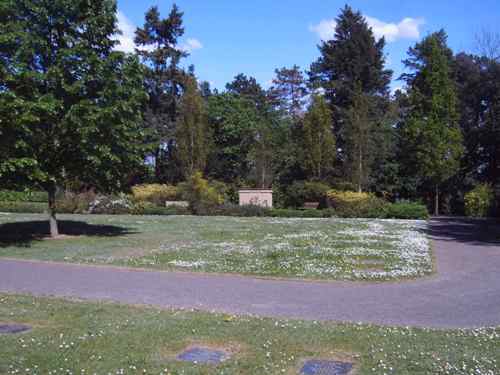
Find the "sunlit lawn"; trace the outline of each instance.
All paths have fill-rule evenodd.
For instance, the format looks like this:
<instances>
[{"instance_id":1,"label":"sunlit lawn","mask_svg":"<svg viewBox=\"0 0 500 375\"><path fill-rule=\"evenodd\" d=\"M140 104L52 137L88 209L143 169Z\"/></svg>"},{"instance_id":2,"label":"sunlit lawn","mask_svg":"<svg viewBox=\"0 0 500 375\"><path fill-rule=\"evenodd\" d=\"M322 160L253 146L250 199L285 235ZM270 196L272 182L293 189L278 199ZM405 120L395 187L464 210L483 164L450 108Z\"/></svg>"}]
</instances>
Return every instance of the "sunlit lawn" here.
<instances>
[{"instance_id":1,"label":"sunlit lawn","mask_svg":"<svg viewBox=\"0 0 500 375\"><path fill-rule=\"evenodd\" d=\"M226 273L236 273L265 276L331 279L351 279L382 280L421 276L432 272L432 259L429 241L424 233L426 222L415 221L344 219L302 219L210 217L180 216L120 216L60 215L61 227L65 238L54 240L41 238L47 227L44 215L2 214L0 218L0 256L70 262L119 265L167 270L181 270Z\"/></svg>"},{"instance_id":2,"label":"sunlit lawn","mask_svg":"<svg viewBox=\"0 0 500 375\"><path fill-rule=\"evenodd\" d=\"M143 308L104 303L66 302L62 300L0 295L0 323L15 322L34 326L31 331L14 335L0 335L0 374L7 374L192 374L256 374L298 374L305 359L316 358L353 362L358 374L500 374L500 328L452 331L441 331L426 329L400 328L237 317L188 311L164 311L153 308ZM187 363L176 360L176 354L193 344L225 350L232 356L218 366Z\"/></svg>"}]
</instances>

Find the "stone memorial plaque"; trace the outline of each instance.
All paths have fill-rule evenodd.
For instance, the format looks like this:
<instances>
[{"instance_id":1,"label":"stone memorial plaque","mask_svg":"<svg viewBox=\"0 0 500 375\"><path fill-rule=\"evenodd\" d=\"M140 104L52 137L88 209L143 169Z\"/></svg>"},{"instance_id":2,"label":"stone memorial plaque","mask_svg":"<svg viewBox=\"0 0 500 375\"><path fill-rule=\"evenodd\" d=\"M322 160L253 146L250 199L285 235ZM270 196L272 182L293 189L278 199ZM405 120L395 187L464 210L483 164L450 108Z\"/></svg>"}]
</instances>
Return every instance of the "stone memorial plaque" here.
<instances>
[{"instance_id":1,"label":"stone memorial plaque","mask_svg":"<svg viewBox=\"0 0 500 375\"><path fill-rule=\"evenodd\" d=\"M347 375L353 369L353 364L351 363L342 362L326 360L308 360L304 365L301 371L301 375Z\"/></svg>"},{"instance_id":2,"label":"stone memorial plaque","mask_svg":"<svg viewBox=\"0 0 500 375\"><path fill-rule=\"evenodd\" d=\"M226 352L219 350L210 349L199 347L194 347L185 351L177 356L177 359L184 361L195 363L204 364L218 364L226 360L230 356Z\"/></svg>"},{"instance_id":3,"label":"stone memorial plaque","mask_svg":"<svg viewBox=\"0 0 500 375\"><path fill-rule=\"evenodd\" d=\"M18 324L1 324L0 322L0 334L15 334L27 331L31 329L31 327L26 325Z\"/></svg>"}]
</instances>

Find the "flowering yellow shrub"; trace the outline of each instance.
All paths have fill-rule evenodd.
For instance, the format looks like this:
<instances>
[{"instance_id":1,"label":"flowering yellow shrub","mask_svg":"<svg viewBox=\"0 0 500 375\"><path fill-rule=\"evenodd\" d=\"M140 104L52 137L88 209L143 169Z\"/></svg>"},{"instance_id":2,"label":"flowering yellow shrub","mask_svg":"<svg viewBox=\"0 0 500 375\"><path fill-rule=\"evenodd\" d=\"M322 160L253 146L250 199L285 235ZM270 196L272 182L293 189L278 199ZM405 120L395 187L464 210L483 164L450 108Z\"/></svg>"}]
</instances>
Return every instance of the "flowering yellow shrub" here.
<instances>
[{"instance_id":1,"label":"flowering yellow shrub","mask_svg":"<svg viewBox=\"0 0 500 375\"><path fill-rule=\"evenodd\" d=\"M167 201L173 201L177 200L178 195L176 187L171 185L157 184L145 184L143 185L137 185L132 187L132 191L134 199L141 202L149 202L155 204L159 206L163 206Z\"/></svg>"},{"instance_id":2,"label":"flowering yellow shrub","mask_svg":"<svg viewBox=\"0 0 500 375\"><path fill-rule=\"evenodd\" d=\"M482 184L477 186L471 191L466 194L464 198L465 204L465 209L467 216L474 217L485 217L490 214L494 204L495 193L491 185L486 184Z\"/></svg>"},{"instance_id":3,"label":"flowering yellow shrub","mask_svg":"<svg viewBox=\"0 0 500 375\"><path fill-rule=\"evenodd\" d=\"M374 198L373 194L364 192L343 191L333 190L329 190L327 194L328 199L334 202L343 203L353 203L365 201Z\"/></svg>"},{"instance_id":4,"label":"flowering yellow shrub","mask_svg":"<svg viewBox=\"0 0 500 375\"><path fill-rule=\"evenodd\" d=\"M337 216L344 217L362 217L366 218L375 217L386 217L387 202L383 199L376 197L374 194L361 192L331 190L327 192L327 199L329 207L333 208Z\"/></svg>"}]
</instances>

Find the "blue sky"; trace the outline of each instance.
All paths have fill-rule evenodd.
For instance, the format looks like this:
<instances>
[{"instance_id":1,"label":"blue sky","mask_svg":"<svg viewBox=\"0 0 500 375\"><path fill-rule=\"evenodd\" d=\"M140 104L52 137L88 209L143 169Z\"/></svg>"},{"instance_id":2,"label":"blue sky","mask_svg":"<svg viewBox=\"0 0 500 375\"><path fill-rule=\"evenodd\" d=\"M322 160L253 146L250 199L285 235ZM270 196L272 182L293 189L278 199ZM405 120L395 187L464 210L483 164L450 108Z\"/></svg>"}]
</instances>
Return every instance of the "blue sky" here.
<instances>
[{"instance_id":1,"label":"blue sky","mask_svg":"<svg viewBox=\"0 0 500 375\"><path fill-rule=\"evenodd\" d=\"M199 78L208 81L215 87L222 89L236 74L241 73L254 76L264 87L268 86L274 75L275 68L297 64L305 70L319 55L317 46L322 37L328 38L334 25L332 21L347 1L331 0L310 0L306 2L299 0L260 0L246 1L224 0L177 0L177 4L184 13L185 33L181 43L183 47L190 51L190 57L184 61L184 65L194 64ZM376 35L385 35L388 42L386 49L388 67L394 70L397 77L402 71L401 60L405 57L407 49L423 36L444 27L449 35L449 44L456 51L475 51L474 35L484 28L494 31L499 31L500 0L471 1L467 0L398 0L358 0L347 3L364 14L372 25ZM158 5L162 16L167 16L173 3L169 0L156 1L118 0L120 26L124 33L121 37L121 49L126 50L133 48L132 42L134 26L143 24L145 10L154 5ZM392 88L397 87L402 83L395 81Z\"/></svg>"}]
</instances>

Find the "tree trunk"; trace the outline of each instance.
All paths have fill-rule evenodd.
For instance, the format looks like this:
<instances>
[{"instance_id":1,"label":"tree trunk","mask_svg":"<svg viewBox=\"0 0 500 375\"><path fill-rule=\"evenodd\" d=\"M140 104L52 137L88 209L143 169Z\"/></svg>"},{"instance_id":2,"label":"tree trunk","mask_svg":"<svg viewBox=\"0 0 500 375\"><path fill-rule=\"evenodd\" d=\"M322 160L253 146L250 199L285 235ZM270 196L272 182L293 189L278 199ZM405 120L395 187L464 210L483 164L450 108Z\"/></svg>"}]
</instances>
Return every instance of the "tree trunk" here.
<instances>
[{"instance_id":1,"label":"tree trunk","mask_svg":"<svg viewBox=\"0 0 500 375\"><path fill-rule=\"evenodd\" d=\"M439 216L439 187L437 184L435 187L435 216Z\"/></svg>"},{"instance_id":2,"label":"tree trunk","mask_svg":"<svg viewBox=\"0 0 500 375\"><path fill-rule=\"evenodd\" d=\"M265 187L265 178L266 170L265 163L264 161L262 166L261 183L261 188L264 189Z\"/></svg>"},{"instance_id":3,"label":"tree trunk","mask_svg":"<svg viewBox=\"0 0 500 375\"><path fill-rule=\"evenodd\" d=\"M53 238L59 236L58 223L57 224L56 213L56 190L55 188L51 188L48 192L48 207L50 231L50 236Z\"/></svg>"},{"instance_id":4,"label":"tree trunk","mask_svg":"<svg viewBox=\"0 0 500 375\"><path fill-rule=\"evenodd\" d=\"M362 176L363 172L362 157L362 150L360 146L359 149L359 174L358 179L359 177L358 184L358 192L361 193L362 193Z\"/></svg>"}]
</instances>

